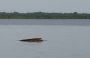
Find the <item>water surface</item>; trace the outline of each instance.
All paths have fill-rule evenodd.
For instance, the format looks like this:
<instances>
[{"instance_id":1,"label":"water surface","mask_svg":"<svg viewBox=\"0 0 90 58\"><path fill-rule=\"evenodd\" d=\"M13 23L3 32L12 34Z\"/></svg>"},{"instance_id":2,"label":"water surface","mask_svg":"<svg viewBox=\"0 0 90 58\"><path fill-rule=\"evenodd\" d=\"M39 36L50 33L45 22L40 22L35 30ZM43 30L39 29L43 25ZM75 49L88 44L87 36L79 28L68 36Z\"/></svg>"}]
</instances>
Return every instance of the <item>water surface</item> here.
<instances>
[{"instance_id":1,"label":"water surface","mask_svg":"<svg viewBox=\"0 0 90 58\"><path fill-rule=\"evenodd\" d=\"M90 25L90 19L0 19L0 24L3 25Z\"/></svg>"},{"instance_id":2,"label":"water surface","mask_svg":"<svg viewBox=\"0 0 90 58\"><path fill-rule=\"evenodd\" d=\"M24 19L20 21L18 20L1 20L0 27L0 47L1 45L0 50L0 58L90 58L90 24L89 22L90 20L69 20L70 21L66 20L55 20L57 21L53 20L45 20L49 22L47 23L49 24L45 23L41 23L42 21L45 22L45 21L41 20L38 21L38 23L32 23L32 21L34 22L36 22L32 20L28 22L28 20L26 20L25 19L25 23L23 23L22 22L24 22ZM25 38L37 37L38 37L38 36L43 38L44 40L48 40L40 43L33 43L23 42L17 41ZM56 22L57 23L52 23L52 22ZM59 23L62 22L62 24ZM70 22L72 21L72 23ZM27 24L26 22L27 21ZM21 21L21 24L20 23ZM66 22L68 23L65 23Z\"/></svg>"}]
</instances>

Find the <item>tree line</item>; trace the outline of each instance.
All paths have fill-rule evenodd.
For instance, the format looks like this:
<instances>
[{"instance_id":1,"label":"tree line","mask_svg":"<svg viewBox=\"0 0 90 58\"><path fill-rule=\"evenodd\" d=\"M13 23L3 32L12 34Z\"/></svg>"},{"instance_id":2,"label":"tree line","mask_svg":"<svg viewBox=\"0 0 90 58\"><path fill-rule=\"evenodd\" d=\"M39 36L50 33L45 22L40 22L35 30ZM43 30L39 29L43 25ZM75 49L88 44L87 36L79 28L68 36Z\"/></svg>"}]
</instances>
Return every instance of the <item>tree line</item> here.
<instances>
[{"instance_id":1,"label":"tree line","mask_svg":"<svg viewBox=\"0 0 90 58\"><path fill-rule=\"evenodd\" d=\"M49 13L43 12L39 12L25 13L13 12L9 13L5 12L0 12L0 19L90 19L90 14L86 13L80 13L76 12L70 13Z\"/></svg>"}]
</instances>

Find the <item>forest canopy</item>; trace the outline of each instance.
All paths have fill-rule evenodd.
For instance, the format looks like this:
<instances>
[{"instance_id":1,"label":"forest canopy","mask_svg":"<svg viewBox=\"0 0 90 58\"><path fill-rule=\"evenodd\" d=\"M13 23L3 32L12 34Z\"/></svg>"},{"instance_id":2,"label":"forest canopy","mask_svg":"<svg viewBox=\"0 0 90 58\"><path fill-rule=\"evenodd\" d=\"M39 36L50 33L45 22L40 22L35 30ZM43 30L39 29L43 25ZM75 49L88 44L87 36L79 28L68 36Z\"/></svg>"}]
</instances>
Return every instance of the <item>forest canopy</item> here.
<instances>
[{"instance_id":1,"label":"forest canopy","mask_svg":"<svg viewBox=\"0 0 90 58\"><path fill-rule=\"evenodd\" d=\"M88 13L80 13L76 12L70 13L52 13L40 12L36 12L26 13L12 12L11 13L5 12L0 12L0 19L90 19L90 14Z\"/></svg>"}]
</instances>

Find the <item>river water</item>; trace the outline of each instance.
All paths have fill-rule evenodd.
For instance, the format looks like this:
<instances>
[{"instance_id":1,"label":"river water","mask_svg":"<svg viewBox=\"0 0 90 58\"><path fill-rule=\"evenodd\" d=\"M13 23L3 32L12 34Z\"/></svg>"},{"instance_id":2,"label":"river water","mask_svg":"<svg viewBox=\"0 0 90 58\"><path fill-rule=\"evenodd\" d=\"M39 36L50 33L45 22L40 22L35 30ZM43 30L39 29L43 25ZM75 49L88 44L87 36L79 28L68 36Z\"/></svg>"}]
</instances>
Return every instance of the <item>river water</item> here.
<instances>
[{"instance_id":1,"label":"river water","mask_svg":"<svg viewBox=\"0 0 90 58\"><path fill-rule=\"evenodd\" d=\"M90 20L88 19L82 19L84 20L78 19L63 19L65 20L61 19L29 19L31 20L27 19L18 19L20 20L14 19L4 19L6 20L1 19L0 22L0 58L90 58ZM47 41L39 42L40 43L34 42L20 42L19 40L27 38L31 38L34 37L42 37L44 41L45 40Z\"/></svg>"}]
</instances>

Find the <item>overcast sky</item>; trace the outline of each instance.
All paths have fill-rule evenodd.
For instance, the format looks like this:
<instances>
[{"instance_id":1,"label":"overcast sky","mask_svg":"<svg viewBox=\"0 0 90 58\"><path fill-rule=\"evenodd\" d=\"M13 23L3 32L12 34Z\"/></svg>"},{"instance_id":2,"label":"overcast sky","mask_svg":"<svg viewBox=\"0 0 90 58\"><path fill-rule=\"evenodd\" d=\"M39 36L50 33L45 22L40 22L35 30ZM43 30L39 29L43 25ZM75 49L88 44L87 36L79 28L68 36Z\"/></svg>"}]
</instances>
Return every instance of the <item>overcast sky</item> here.
<instances>
[{"instance_id":1,"label":"overcast sky","mask_svg":"<svg viewBox=\"0 0 90 58\"><path fill-rule=\"evenodd\" d=\"M39 11L46 12L77 12L90 13L90 0L0 0L0 11L11 12L15 11L20 12L35 12Z\"/></svg>"}]
</instances>

